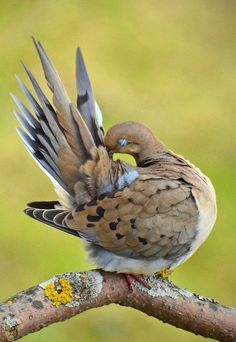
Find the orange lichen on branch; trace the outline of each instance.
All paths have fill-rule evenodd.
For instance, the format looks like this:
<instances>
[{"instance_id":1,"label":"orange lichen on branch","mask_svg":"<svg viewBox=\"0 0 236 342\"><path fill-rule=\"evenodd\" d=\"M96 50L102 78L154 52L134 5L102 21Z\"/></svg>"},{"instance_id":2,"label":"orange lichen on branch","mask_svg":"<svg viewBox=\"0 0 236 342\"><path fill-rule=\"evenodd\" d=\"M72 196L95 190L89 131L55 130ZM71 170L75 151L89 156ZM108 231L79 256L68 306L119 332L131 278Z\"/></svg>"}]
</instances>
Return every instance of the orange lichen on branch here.
<instances>
[{"instance_id":1,"label":"orange lichen on branch","mask_svg":"<svg viewBox=\"0 0 236 342\"><path fill-rule=\"evenodd\" d=\"M73 289L70 283L67 279L59 279L59 286L56 285L55 282L52 282L47 285L46 286L44 290L45 296L51 300L54 305L54 306L59 307L60 305L70 303L73 299Z\"/></svg>"},{"instance_id":2,"label":"orange lichen on branch","mask_svg":"<svg viewBox=\"0 0 236 342\"><path fill-rule=\"evenodd\" d=\"M171 273L172 273L169 269L165 268L161 271L154 274L156 274L156 275L161 277L165 279L168 279Z\"/></svg>"}]
</instances>

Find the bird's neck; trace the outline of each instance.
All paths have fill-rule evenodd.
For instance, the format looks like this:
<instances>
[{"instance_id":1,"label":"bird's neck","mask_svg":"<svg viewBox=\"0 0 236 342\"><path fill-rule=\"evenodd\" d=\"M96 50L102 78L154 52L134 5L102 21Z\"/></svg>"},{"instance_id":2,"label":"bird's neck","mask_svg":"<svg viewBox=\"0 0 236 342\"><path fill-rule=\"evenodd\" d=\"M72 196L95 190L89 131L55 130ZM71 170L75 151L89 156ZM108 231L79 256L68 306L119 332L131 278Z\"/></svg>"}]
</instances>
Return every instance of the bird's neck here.
<instances>
[{"instance_id":1,"label":"bird's neck","mask_svg":"<svg viewBox=\"0 0 236 342\"><path fill-rule=\"evenodd\" d=\"M155 139L150 139L150 141L146 141L145 143L141 145L140 152L136 155L134 157L138 166L148 166L153 164L161 157L168 152L168 151L164 145L159 141Z\"/></svg>"}]
</instances>

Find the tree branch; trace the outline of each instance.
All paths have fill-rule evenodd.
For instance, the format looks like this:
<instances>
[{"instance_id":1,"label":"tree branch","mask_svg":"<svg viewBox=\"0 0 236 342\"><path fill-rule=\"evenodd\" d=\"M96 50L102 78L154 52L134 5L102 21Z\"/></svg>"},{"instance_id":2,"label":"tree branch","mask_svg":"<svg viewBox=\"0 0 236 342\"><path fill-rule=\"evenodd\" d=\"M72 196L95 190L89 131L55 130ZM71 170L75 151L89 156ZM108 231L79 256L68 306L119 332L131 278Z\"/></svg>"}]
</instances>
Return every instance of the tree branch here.
<instances>
[{"instance_id":1,"label":"tree branch","mask_svg":"<svg viewBox=\"0 0 236 342\"><path fill-rule=\"evenodd\" d=\"M99 270L77 273L73 272L58 275L43 283L19 293L0 305L0 342L13 341L58 321L62 321L89 309L114 303L135 308L172 325L200 335L222 341L236 341L236 309L223 306L211 299L202 297L175 286L170 282L159 277L149 276L144 278L150 287L150 289L141 285L134 280L132 289L129 288L123 275L106 272Z\"/></svg>"}]
</instances>

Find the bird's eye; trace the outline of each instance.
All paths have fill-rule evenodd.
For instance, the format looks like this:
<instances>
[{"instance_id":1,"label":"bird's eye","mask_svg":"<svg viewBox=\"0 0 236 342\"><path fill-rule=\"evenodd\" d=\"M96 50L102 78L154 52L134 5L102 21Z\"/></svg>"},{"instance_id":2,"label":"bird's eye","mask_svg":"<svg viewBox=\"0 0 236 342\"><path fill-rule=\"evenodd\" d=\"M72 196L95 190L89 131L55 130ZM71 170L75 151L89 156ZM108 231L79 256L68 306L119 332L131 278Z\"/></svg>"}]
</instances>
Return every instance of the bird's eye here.
<instances>
[{"instance_id":1,"label":"bird's eye","mask_svg":"<svg viewBox=\"0 0 236 342\"><path fill-rule=\"evenodd\" d=\"M118 145L122 147L126 146L128 143L128 141L124 138L122 138L118 140Z\"/></svg>"}]
</instances>

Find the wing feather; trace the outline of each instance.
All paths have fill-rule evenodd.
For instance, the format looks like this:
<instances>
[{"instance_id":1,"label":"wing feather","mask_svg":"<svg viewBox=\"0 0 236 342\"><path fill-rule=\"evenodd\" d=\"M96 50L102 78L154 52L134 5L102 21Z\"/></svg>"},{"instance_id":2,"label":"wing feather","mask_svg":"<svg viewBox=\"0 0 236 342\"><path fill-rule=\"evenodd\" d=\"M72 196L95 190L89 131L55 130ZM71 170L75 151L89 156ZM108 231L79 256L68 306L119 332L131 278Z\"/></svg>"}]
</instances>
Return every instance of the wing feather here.
<instances>
[{"instance_id":1,"label":"wing feather","mask_svg":"<svg viewBox=\"0 0 236 342\"><path fill-rule=\"evenodd\" d=\"M98 135L103 131L98 127L98 121L101 125L102 120L101 113L97 106L93 97L91 98L94 103L95 111L85 112L81 115L80 111L73 105L54 66L40 42L33 40L41 61L47 83L53 94L53 105L48 100L31 71L22 63L25 70L31 82L38 99L37 101L30 91L19 77L16 77L19 84L22 90L26 96L35 114L35 117L29 110L16 96L12 95L14 101L19 109L20 113L16 112L16 117L23 129L18 129L18 133L23 140L27 150L53 182L57 194L59 194L61 202L70 206L74 204L74 186L80 179L84 177L80 172L80 167L92 158L90 152L93 147L102 143L102 139L98 139ZM82 88L86 85L91 96L92 96L91 85L86 70L86 79L80 76L77 82ZM80 66L80 72L84 72L86 69L83 61L82 69ZM99 113L97 122L96 112L100 112ZM77 193L76 198L80 202L79 197Z\"/></svg>"},{"instance_id":2,"label":"wing feather","mask_svg":"<svg viewBox=\"0 0 236 342\"><path fill-rule=\"evenodd\" d=\"M104 145L104 138L103 133L104 131L102 125L102 115L100 110L94 98L92 87L89 78L87 71L82 54L80 49L78 47L76 57L76 70L77 96L77 102L78 108L82 115L88 127L94 138L96 145Z\"/></svg>"}]
</instances>

